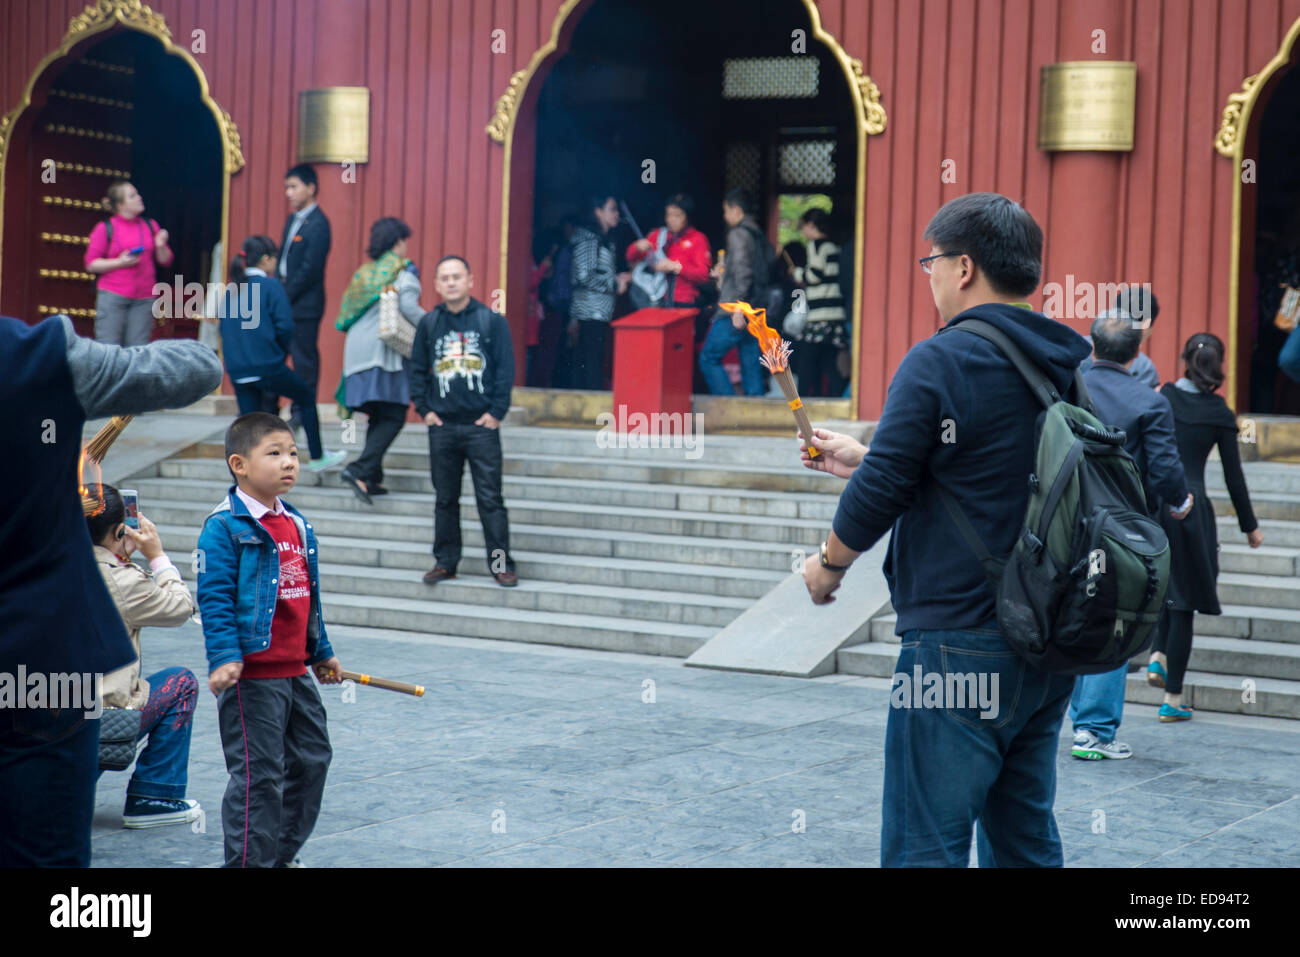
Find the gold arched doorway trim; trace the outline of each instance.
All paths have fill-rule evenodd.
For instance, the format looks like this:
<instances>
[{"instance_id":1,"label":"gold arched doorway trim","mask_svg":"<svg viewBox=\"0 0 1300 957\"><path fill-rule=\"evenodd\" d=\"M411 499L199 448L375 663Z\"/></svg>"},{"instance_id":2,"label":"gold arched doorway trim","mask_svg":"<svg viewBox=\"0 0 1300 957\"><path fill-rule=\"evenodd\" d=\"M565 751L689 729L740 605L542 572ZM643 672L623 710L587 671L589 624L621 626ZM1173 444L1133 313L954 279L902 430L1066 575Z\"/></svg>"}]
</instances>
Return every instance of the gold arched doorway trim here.
<instances>
[{"instance_id":1,"label":"gold arched doorway trim","mask_svg":"<svg viewBox=\"0 0 1300 957\"><path fill-rule=\"evenodd\" d=\"M201 100L213 115L223 150L222 203L220 234L223 251L229 249L228 238L230 177L245 166L238 130L229 114L212 98L205 74L190 52L172 42L172 35L162 15L155 12L140 0L96 0L80 14L72 18L60 46L45 56L30 76L19 105L0 118L0 261L3 257L3 239L5 184L7 173L8 149L12 134L22 114L32 106L32 98L38 82L49 68L69 55L73 47L90 37L121 26L144 33L158 40L167 54L181 57L197 77Z\"/></svg>"},{"instance_id":2,"label":"gold arched doorway trim","mask_svg":"<svg viewBox=\"0 0 1300 957\"><path fill-rule=\"evenodd\" d=\"M816 0L798 0L808 14L814 40L819 41L832 53L844 74L855 110L857 150L855 228L855 272L852 320L852 355L850 417L856 419L858 414L863 269L859 266L864 249L865 171L867 136L883 134L887 124L887 114L881 102L879 86L865 72L861 61L849 55L834 36L823 28ZM588 0L564 0L553 21L549 40L533 54L525 68L514 73L498 101L492 118L485 128L489 137L504 146L502 188L499 282L506 287L512 154L515 122L519 107L533 79L547 58L558 49L560 37L568 20L580 6L589 6Z\"/></svg>"},{"instance_id":3,"label":"gold arched doorway trim","mask_svg":"<svg viewBox=\"0 0 1300 957\"><path fill-rule=\"evenodd\" d=\"M1261 92L1276 73L1291 64L1296 44L1300 36L1300 19L1290 28L1275 54L1261 71L1244 79L1239 90L1228 96L1214 144L1217 153L1233 160L1233 194L1232 209L1229 296L1229 338L1228 403L1234 409L1238 409L1237 383L1238 347L1238 324L1240 311L1242 200L1242 175L1245 149L1253 113Z\"/></svg>"}]
</instances>

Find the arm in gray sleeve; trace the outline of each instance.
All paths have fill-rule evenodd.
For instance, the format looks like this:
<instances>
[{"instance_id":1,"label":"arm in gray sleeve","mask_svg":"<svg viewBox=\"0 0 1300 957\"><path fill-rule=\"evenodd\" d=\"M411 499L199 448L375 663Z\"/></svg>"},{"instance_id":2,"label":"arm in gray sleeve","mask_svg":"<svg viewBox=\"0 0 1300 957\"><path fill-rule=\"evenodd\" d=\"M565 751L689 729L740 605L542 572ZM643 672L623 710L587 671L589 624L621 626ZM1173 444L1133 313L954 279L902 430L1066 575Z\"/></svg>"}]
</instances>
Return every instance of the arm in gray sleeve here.
<instances>
[{"instance_id":1,"label":"arm in gray sleeve","mask_svg":"<svg viewBox=\"0 0 1300 957\"><path fill-rule=\"evenodd\" d=\"M124 348L77 336L70 319L61 316L67 342L67 359L77 398L87 418L135 414L161 409L181 408L214 391L222 381L222 366L216 352L194 340L165 340L138 347Z\"/></svg>"},{"instance_id":2,"label":"arm in gray sleeve","mask_svg":"<svg viewBox=\"0 0 1300 957\"><path fill-rule=\"evenodd\" d=\"M398 300L399 310L404 317L414 325L418 326L425 313L419 302L422 289L420 281L408 268L400 273L396 286L398 294Z\"/></svg>"}]
</instances>

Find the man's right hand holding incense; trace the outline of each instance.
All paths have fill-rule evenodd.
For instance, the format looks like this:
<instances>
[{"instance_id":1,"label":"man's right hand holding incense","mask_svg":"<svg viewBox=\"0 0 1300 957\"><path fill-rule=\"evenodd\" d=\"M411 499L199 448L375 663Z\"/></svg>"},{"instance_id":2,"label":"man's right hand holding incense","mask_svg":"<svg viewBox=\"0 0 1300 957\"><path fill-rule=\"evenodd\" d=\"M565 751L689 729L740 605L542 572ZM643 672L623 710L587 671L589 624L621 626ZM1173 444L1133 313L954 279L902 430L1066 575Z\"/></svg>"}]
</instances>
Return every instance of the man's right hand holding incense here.
<instances>
[{"instance_id":1,"label":"man's right hand holding incense","mask_svg":"<svg viewBox=\"0 0 1300 957\"><path fill-rule=\"evenodd\" d=\"M800 432L800 458L805 467L825 472L846 479L851 476L869 449L850 436L822 429L814 429L813 447L822 453L814 458L809 453L807 442Z\"/></svg>"}]
</instances>

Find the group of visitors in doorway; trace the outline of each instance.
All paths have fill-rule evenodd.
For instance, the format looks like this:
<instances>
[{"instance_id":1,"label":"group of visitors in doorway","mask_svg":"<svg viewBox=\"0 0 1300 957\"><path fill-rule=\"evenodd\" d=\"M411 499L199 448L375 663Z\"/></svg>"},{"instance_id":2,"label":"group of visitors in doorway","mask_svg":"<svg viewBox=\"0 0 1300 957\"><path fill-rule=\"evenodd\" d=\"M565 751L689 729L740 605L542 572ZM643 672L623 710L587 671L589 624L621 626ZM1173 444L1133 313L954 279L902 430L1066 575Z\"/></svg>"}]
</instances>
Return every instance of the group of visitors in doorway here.
<instances>
[{"instance_id":1,"label":"group of visitors in doorway","mask_svg":"<svg viewBox=\"0 0 1300 957\"><path fill-rule=\"evenodd\" d=\"M693 225L694 201L685 192L672 195L664 206L664 224L624 245L617 240L623 219L617 198L609 193L589 196L581 215L566 217L557 228L538 234L529 285L527 384L555 388L599 390L609 388L610 322L619 315L648 306L699 309L696 325L697 391L718 395L762 396L769 393L768 374L760 364L758 343L747 330L742 319L717 308L717 303L742 300L767 309L768 322L793 343L791 366L803 397L846 395L850 378L850 304L853 278L851 247L846 249L830 214L821 209L807 209L798 222L803 241L793 241L777 253L757 220L757 202L751 191L736 187L727 192L721 205L727 235L715 261L708 238Z\"/></svg>"}]
</instances>

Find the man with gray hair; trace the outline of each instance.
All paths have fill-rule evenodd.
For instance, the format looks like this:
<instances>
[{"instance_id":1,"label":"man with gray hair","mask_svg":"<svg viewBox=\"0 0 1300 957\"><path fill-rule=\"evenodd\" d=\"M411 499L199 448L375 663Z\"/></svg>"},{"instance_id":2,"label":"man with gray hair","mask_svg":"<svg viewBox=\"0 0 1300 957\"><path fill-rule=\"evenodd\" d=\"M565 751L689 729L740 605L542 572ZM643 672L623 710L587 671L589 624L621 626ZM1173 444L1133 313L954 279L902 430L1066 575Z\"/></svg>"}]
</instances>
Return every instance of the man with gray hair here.
<instances>
[{"instance_id":1,"label":"man with gray hair","mask_svg":"<svg viewBox=\"0 0 1300 957\"><path fill-rule=\"evenodd\" d=\"M1115 309L1097 318L1090 329L1095 361L1083 376L1099 419L1107 425L1125 430L1125 450L1133 456L1142 480L1150 515L1155 515L1158 507L1167 507L1176 518L1183 519L1193 506L1174 437L1173 413L1168 400L1132 372L1143 338L1143 327L1124 310ZM1122 716L1127 663L1111 672L1078 678L1069 709L1075 733L1071 754L1080 759L1130 758L1132 748L1115 740Z\"/></svg>"},{"instance_id":2,"label":"man with gray hair","mask_svg":"<svg viewBox=\"0 0 1300 957\"><path fill-rule=\"evenodd\" d=\"M1133 325L1139 332L1139 350L1129 369L1129 374L1153 390L1158 390L1161 384L1158 372L1151 358L1140 349L1150 337L1159 311L1159 303L1148 284L1133 284L1125 286L1121 284L1120 292L1115 296L1113 306L1100 313L1098 318L1117 318L1134 320ZM1080 368L1085 372L1092 366L1092 359L1085 359Z\"/></svg>"}]
</instances>

